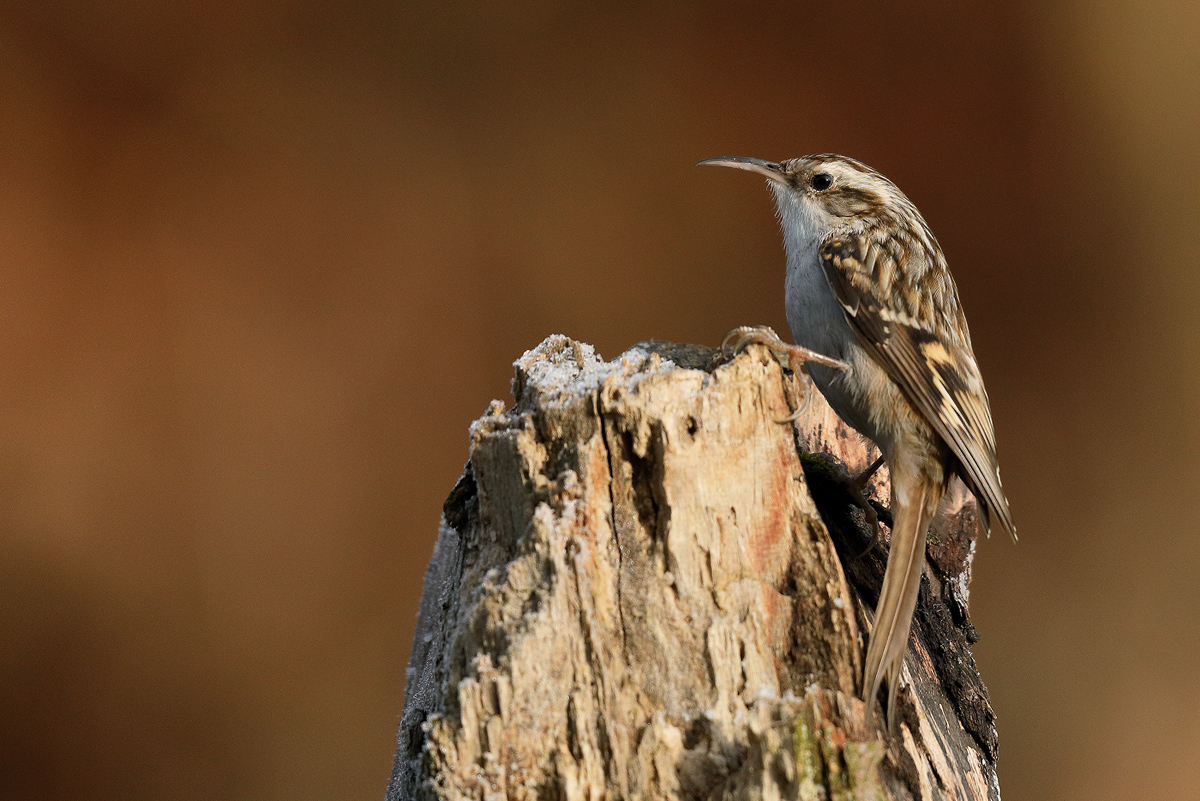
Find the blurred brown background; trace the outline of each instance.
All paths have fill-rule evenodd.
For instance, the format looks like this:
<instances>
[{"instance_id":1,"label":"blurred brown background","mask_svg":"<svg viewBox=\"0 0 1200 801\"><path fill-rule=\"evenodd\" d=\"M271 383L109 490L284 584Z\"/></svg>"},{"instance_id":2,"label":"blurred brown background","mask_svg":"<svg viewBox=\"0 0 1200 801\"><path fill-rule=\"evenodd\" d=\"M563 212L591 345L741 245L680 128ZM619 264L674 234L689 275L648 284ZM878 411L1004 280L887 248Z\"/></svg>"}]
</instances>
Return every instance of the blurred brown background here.
<instances>
[{"instance_id":1,"label":"blurred brown background","mask_svg":"<svg viewBox=\"0 0 1200 801\"><path fill-rule=\"evenodd\" d=\"M553 331L591 342L608 358L647 337L715 344L735 324L770 323L783 330L781 245L763 182L735 172L693 169L703 156L752 155L775 159L831 149L856 156L894 178L924 212L954 267L993 402L1005 478L1023 540L982 544L973 591L980 663L1000 719L1002 787L1006 800L1200 797L1200 544L1194 520L1200 397L1200 11L1165 0L991 4L925 0L899 12L864 3L738 3L360 2L163 2L49 3L0 2L0 795L5 799L380 799L389 774L415 609L441 506L466 457L466 428L493 397L507 398L511 361Z\"/></svg>"}]
</instances>

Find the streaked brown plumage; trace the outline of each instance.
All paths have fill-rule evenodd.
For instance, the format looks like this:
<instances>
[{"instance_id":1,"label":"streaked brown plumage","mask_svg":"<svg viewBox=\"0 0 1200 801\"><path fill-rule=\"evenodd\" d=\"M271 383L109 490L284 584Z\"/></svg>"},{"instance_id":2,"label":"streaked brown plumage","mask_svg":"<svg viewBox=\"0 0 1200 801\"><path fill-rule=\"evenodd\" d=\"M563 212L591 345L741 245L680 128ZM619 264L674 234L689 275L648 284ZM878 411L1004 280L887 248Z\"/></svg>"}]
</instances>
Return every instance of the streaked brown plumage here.
<instances>
[{"instance_id":1,"label":"streaked brown plumage","mask_svg":"<svg viewBox=\"0 0 1200 801\"><path fill-rule=\"evenodd\" d=\"M871 168L844 156L821 154L775 163L741 157L709 159L699 163L743 168L766 176L776 199L787 251L786 308L798 359L816 361L808 371L837 414L878 444L890 468L893 521L890 552L867 653L863 689L868 708L872 708L881 683L888 685L888 724L894 727L900 673L924 563L926 533L951 478L957 474L975 494L985 530L997 526L1015 538L1015 529L1000 480L990 409L955 286L940 248L917 209L892 183Z\"/></svg>"}]
</instances>

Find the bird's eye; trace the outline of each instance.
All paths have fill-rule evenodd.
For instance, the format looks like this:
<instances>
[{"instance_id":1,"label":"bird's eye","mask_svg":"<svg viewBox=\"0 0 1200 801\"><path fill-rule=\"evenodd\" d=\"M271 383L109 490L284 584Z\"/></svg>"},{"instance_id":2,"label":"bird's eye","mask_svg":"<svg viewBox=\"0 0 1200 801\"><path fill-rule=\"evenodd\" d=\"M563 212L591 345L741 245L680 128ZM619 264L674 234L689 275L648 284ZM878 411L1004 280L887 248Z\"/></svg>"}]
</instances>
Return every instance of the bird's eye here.
<instances>
[{"instance_id":1,"label":"bird's eye","mask_svg":"<svg viewBox=\"0 0 1200 801\"><path fill-rule=\"evenodd\" d=\"M820 172L813 175L810 180L810 185L814 190L819 192L829 189L833 182L833 177L828 173L824 172Z\"/></svg>"}]
</instances>

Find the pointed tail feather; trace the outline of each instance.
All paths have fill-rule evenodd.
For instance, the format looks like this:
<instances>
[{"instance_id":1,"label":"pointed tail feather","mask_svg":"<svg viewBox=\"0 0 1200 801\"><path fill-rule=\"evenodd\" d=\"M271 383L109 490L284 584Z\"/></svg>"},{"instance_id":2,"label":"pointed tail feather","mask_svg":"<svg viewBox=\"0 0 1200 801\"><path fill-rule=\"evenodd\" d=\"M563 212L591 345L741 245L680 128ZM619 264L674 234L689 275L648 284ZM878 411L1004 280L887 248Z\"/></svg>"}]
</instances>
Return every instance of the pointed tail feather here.
<instances>
[{"instance_id":1,"label":"pointed tail feather","mask_svg":"<svg viewBox=\"0 0 1200 801\"><path fill-rule=\"evenodd\" d=\"M917 601L925 556L926 533L941 492L927 480L920 480L915 496L907 502L901 502L897 493L893 492L893 512L895 521L887 565L867 652L863 689L870 716L873 712L880 684L886 680L888 691L887 717L889 728L895 729L895 704L900 674L912 619Z\"/></svg>"}]
</instances>

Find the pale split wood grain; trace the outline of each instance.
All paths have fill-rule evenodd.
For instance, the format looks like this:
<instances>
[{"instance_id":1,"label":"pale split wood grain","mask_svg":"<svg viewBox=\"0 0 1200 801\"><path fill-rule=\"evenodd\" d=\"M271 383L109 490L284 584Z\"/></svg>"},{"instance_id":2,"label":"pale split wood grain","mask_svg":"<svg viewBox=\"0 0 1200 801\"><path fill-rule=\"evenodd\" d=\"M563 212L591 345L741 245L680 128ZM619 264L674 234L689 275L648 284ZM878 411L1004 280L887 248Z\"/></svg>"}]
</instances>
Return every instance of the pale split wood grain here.
<instances>
[{"instance_id":1,"label":"pale split wood grain","mask_svg":"<svg viewBox=\"0 0 1200 801\"><path fill-rule=\"evenodd\" d=\"M808 455L824 451L855 471L875 458L869 443L843 425L814 390L796 424L777 423L804 404L805 384L758 346L722 364L708 349L649 342L605 363L586 345L555 335L517 360L512 409L497 402L470 429L470 462L449 499L428 571L408 674L398 750L387 799L856 799L927 798L998 799L993 718L967 646L966 587L973 548L972 503L960 497L937 542L906 662L900 736L867 727L859 691L865 630L882 570L882 549L855 561L867 538L860 521L839 499L833 467ZM872 484L875 499L887 497L886 473Z\"/></svg>"}]
</instances>

